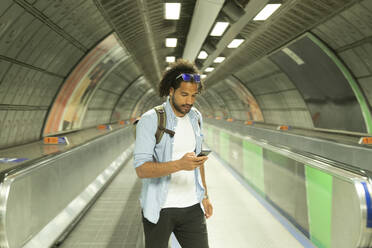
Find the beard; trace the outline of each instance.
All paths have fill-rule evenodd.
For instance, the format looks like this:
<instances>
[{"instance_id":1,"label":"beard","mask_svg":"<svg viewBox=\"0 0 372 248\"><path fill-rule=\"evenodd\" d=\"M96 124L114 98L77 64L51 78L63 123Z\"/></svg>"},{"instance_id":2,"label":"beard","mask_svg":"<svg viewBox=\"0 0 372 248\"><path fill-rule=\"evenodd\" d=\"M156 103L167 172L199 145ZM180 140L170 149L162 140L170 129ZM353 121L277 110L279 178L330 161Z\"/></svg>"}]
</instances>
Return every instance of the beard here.
<instances>
[{"instance_id":1,"label":"beard","mask_svg":"<svg viewBox=\"0 0 372 248\"><path fill-rule=\"evenodd\" d=\"M187 115L188 111L189 113L193 105L186 104L182 105L177 104L173 93L172 100L172 104L175 109L179 112L185 115L186 113ZM182 110L182 108L187 108L185 107L189 107L188 110Z\"/></svg>"}]
</instances>

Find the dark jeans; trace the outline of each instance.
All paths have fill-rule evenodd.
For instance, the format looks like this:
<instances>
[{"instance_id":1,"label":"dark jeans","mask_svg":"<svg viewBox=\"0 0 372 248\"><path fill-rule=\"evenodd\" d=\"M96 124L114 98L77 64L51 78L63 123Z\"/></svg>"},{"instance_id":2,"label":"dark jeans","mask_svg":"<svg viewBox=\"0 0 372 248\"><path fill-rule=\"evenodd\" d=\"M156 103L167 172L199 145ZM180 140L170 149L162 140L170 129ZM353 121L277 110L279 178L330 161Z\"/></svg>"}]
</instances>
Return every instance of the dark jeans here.
<instances>
[{"instance_id":1,"label":"dark jeans","mask_svg":"<svg viewBox=\"0 0 372 248\"><path fill-rule=\"evenodd\" d=\"M208 239L206 223L204 214L199 204L197 204L192 206L184 208L166 208L161 210L159 220L157 224L152 223L143 217L143 222L145 237L145 248L167 248L170 236L173 231L182 248L208 248Z\"/></svg>"}]
</instances>

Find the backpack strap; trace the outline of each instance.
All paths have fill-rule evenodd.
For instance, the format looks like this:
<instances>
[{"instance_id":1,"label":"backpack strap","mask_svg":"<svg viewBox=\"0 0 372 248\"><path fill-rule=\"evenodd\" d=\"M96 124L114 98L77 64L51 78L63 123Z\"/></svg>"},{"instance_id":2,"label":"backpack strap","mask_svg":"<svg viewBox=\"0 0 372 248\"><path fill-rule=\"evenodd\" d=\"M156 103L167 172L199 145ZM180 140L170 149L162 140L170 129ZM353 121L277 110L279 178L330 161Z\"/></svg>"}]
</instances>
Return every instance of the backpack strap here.
<instances>
[{"instance_id":1,"label":"backpack strap","mask_svg":"<svg viewBox=\"0 0 372 248\"><path fill-rule=\"evenodd\" d=\"M172 138L175 134L175 132L166 128L166 113L163 105L161 105L154 107L154 108L157 114L158 120L158 127L156 133L155 132L156 144L157 144L160 142L164 133L165 132L169 134Z\"/></svg>"}]
</instances>

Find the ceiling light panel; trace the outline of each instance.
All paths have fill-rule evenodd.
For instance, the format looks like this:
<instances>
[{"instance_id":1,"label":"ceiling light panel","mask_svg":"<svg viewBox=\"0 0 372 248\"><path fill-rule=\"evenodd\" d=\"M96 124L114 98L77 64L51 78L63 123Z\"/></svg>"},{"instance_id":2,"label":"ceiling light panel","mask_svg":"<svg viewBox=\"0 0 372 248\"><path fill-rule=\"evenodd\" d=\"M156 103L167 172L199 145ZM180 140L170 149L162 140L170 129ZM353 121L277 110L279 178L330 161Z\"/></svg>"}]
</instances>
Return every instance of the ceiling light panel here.
<instances>
[{"instance_id":1,"label":"ceiling light panel","mask_svg":"<svg viewBox=\"0 0 372 248\"><path fill-rule=\"evenodd\" d=\"M165 3L165 19L172 20L178 20L180 16L181 3Z\"/></svg>"},{"instance_id":2,"label":"ceiling light panel","mask_svg":"<svg viewBox=\"0 0 372 248\"><path fill-rule=\"evenodd\" d=\"M176 47L177 45L177 38L166 38L166 47Z\"/></svg>"},{"instance_id":3,"label":"ceiling light panel","mask_svg":"<svg viewBox=\"0 0 372 248\"><path fill-rule=\"evenodd\" d=\"M282 4L267 4L256 16L253 20L256 21L261 21L265 20L271 16L281 5Z\"/></svg>"},{"instance_id":4,"label":"ceiling light panel","mask_svg":"<svg viewBox=\"0 0 372 248\"><path fill-rule=\"evenodd\" d=\"M225 57L217 57L214 61L214 63L222 63L225 59Z\"/></svg>"},{"instance_id":5,"label":"ceiling light panel","mask_svg":"<svg viewBox=\"0 0 372 248\"><path fill-rule=\"evenodd\" d=\"M210 72L214 70L214 68L213 67L209 67L205 69L205 72Z\"/></svg>"},{"instance_id":6,"label":"ceiling light panel","mask_svg":"<svg viewBox=\"0 0 372 248\"><path fill-rule=\"evenodd\" d=\"M201 50L198 56L198 59L206 59L208 56L207 52L206 52L202 50L202 52Z\"/></svg>"},{"instance_id":7,"label":"ceiling light panel","mask_svg":"<svg viewBox=\"0 0 372 248\"><path fill-rule=\"evenodd\" d=\"M222 36L222 35L225 31L229 24L228 22L217 22L214 27L210 35L213 36Z\"/></svg>"},{"instance_id":8,"label":"ceiling light panel","mask_svg":"<svg viewBox=\"0 0 372 248\"><path fill-rule=\"evenodd\" d=\"M166 62L170 63L175 62L175 56L167 56L166 58Z\"/></svg>"},{"instance_id":9,"label":"ceiling light panel","mask_svg":"<svg viewBox=\"0 0 372 248\"><path fill-rule=\"evenodd\" d=\"M230 48L236 48L240 46L244 41L244 39L235 39L231 41L227 47Z\"/></svg>"}]
</instances>

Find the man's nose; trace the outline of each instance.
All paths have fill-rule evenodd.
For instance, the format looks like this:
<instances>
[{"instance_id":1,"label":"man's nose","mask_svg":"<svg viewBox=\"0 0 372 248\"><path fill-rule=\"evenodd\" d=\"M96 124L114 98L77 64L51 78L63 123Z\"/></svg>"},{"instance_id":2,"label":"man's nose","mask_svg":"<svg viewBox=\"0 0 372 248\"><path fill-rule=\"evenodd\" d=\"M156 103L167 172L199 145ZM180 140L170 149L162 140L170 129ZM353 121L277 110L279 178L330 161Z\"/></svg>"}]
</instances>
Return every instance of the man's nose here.
<instances>
[{"instance_id":1,"label":"man's nose","mask_svg":"<svg viewBox=\"0 0 372 248\"><path fill-rule=\"evenodd\" d=\"M187 97L186 102L186 104L191 105L193 104L193 100L192 96L188 96L190 97Z\"/></svg>"}]
</instances>

